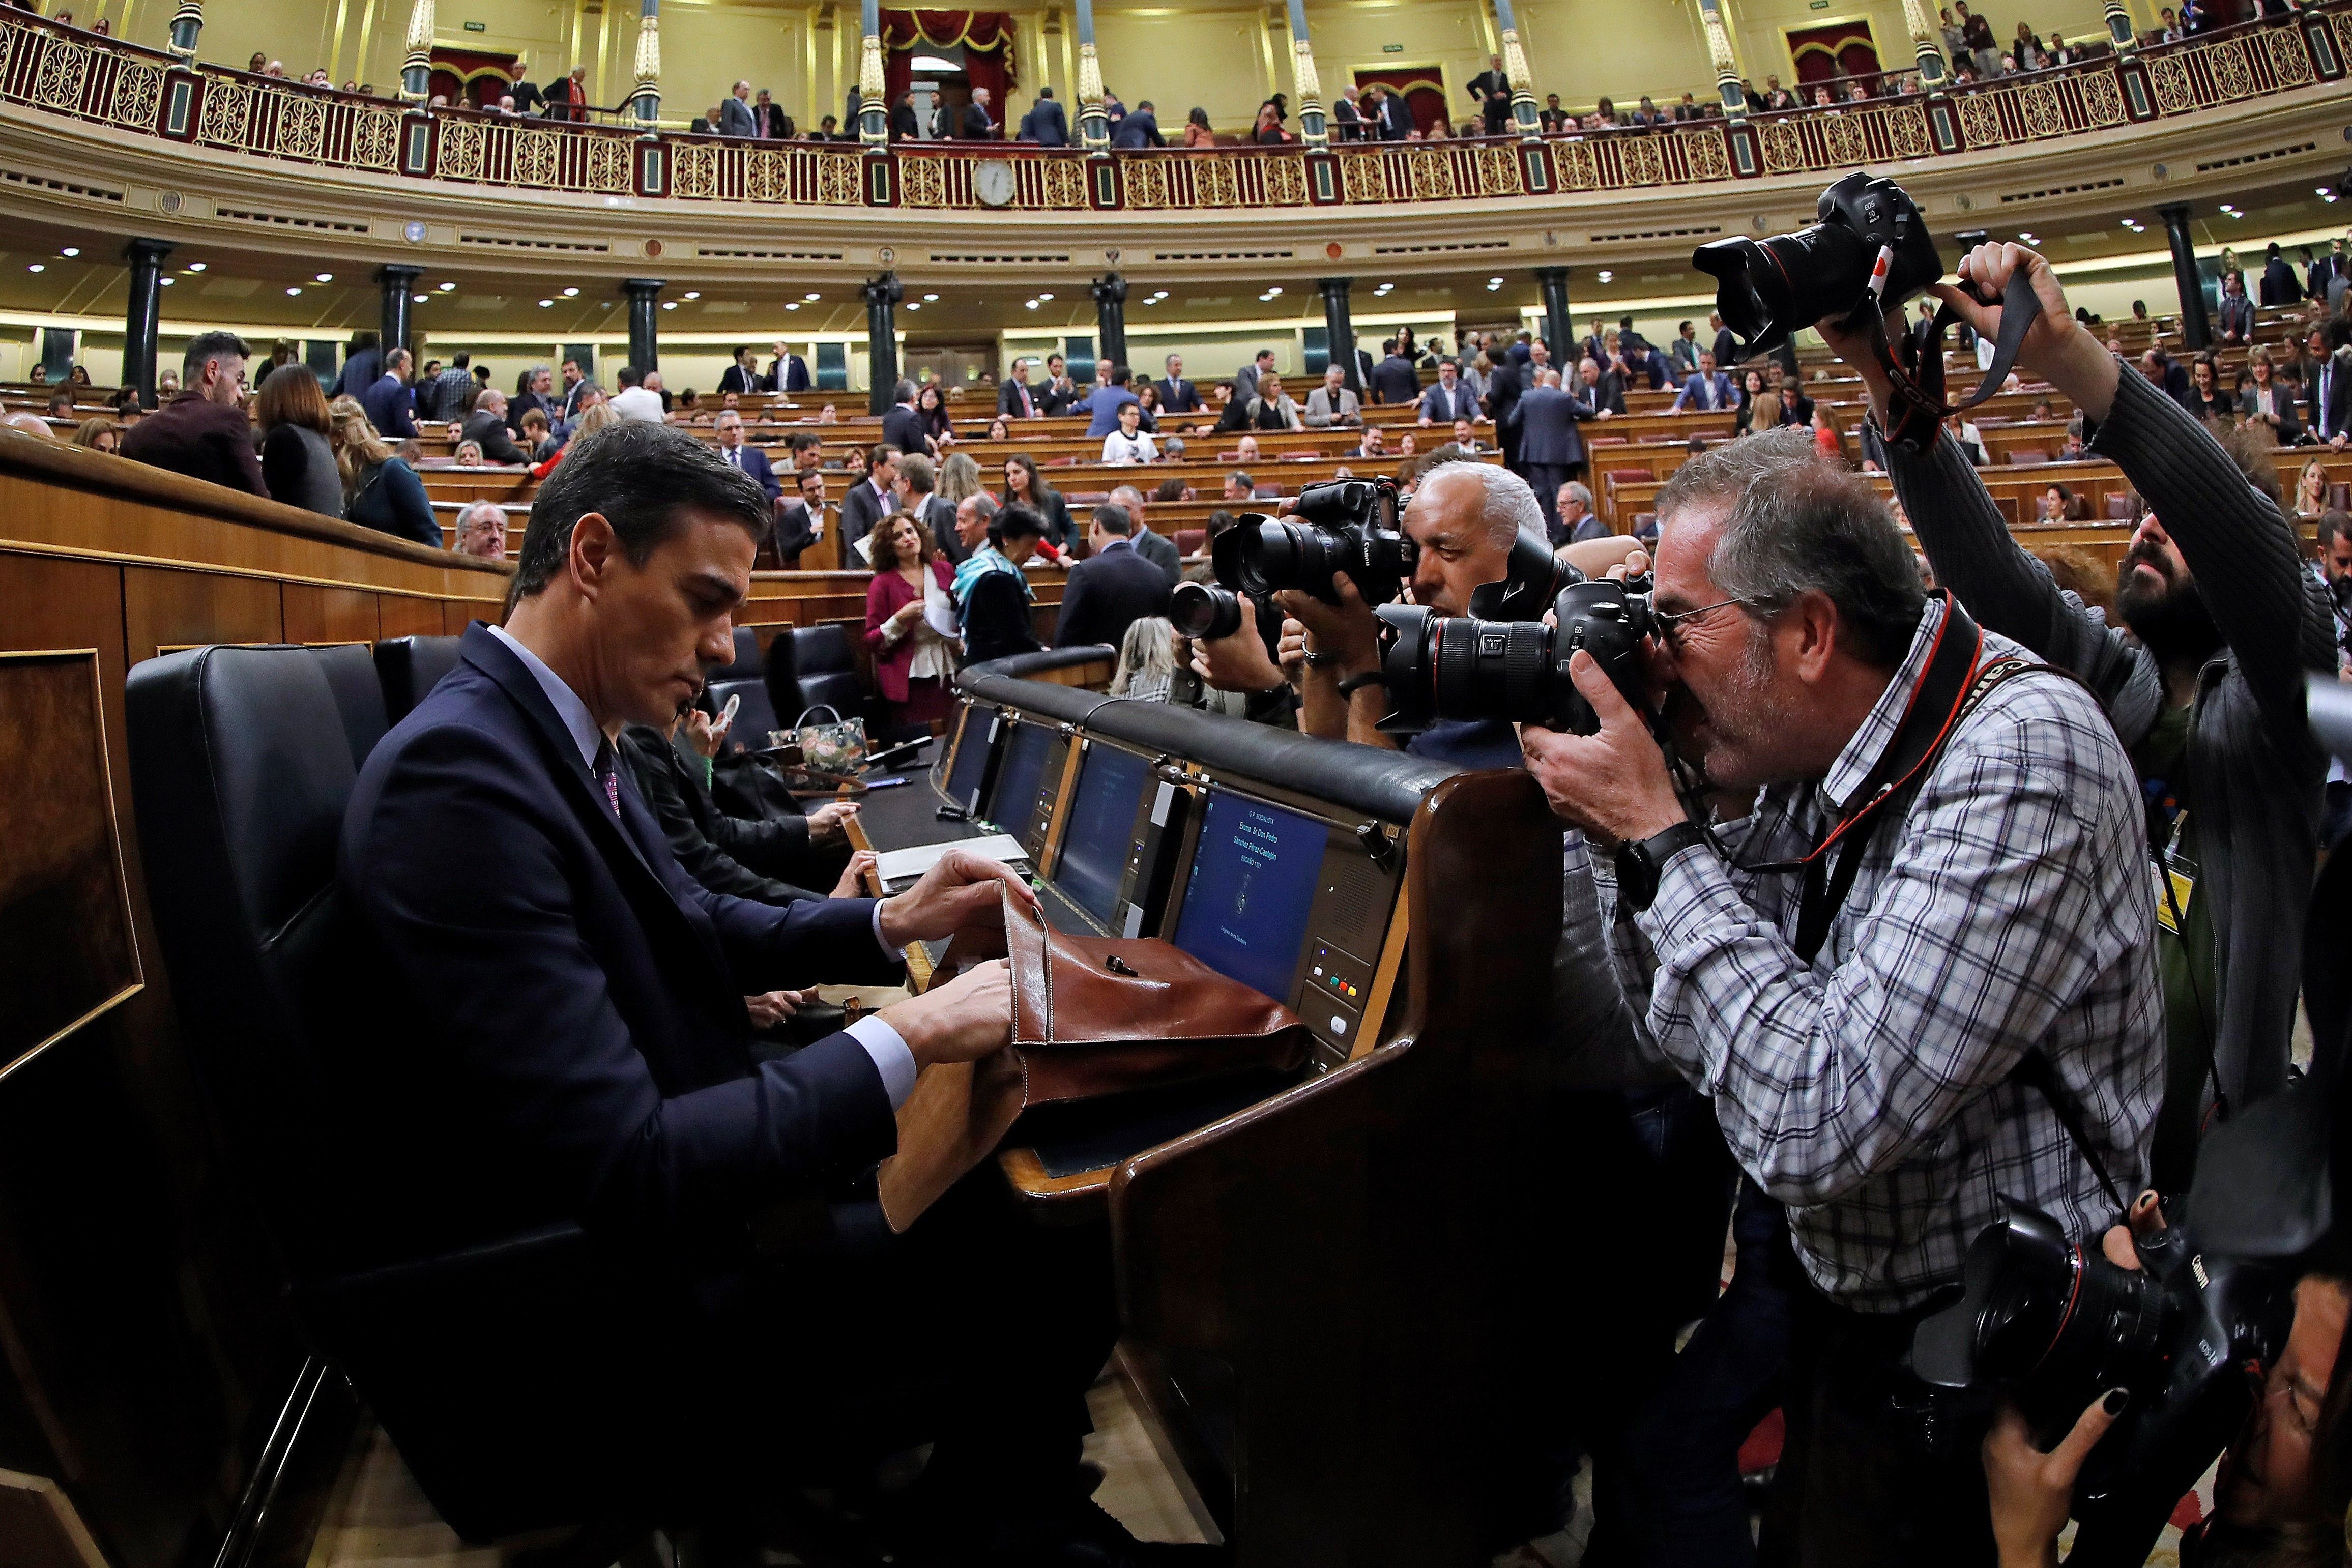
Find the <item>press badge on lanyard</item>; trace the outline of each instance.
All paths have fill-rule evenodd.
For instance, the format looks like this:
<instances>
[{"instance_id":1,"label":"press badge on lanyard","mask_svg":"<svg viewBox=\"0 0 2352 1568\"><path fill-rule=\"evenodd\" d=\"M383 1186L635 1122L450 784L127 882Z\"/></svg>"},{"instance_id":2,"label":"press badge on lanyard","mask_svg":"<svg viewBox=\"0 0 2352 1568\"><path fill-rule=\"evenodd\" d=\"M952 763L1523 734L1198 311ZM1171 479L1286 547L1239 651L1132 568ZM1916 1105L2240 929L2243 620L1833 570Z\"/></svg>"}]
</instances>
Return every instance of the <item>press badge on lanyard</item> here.
<instances>
[{"instance_id":1,"label":"press badge on lanyard","mask_svg":"<svg viewBox=\"0 0 2352 1568\"><path fill-rule=\"evenodd\" d=\"M2179 847L2189 812L2184 809L2176 814L2168 839L2161 851L2151 851L2149 868L2153 880L2157 916L2161 928L2179 938L2192 901L2198 872L2196 862L2183 855Z\"/></svg>"}]
</instances>

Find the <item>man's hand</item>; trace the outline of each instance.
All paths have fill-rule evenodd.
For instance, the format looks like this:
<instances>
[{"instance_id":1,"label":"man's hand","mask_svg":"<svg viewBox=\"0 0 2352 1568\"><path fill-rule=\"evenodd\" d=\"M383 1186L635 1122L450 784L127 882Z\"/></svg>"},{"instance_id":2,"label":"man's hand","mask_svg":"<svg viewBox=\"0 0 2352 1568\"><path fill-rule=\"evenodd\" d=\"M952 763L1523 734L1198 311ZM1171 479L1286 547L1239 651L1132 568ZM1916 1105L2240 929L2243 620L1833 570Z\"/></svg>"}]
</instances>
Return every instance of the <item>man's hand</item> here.
<instances>
[{"instance_id":1,"label":"man's hand","mask_svg":"<svg viewBox=\"0 0 2352 1568\"><path fill-rule=\"evenodd\" d=\"M2046 260L2037 252L2017 244L1987 242L1963 256L1956 271L1965 288L1938 283L1930 290L1955 309L1962 320L1988 342L1999 338L2004 295L2013 277L2022 274L2030 280L2039 310L2021 342L2016 363L2068 395L2093 422L2105 420L2111 410L2120 367L2115 357L2069 313L2063 289ZM1992 304L1979 303L1979 295L1991 299Z\"/></svg>"},{"instance_id":2,"label":"man's hand","mask_svg":"<svg viewBox=\"0 0 2352 1568\"><path fill-rule=\"evenodd\" d=\"M689 709L685 716L684 730L688 742L699 754L707 758L716 757L721 748L726 732L732 721L715 721L698 709Z\"/></svg>"},{"instance_id":3,"label":"man's hand","mask_svg":"<svg viewBox=\"0 0 2352 1568\"><path fill-rule=\"evenodd\" d=\"M1247 595L1238 595L1241 625L1234 635L1213 640L1192 638L1192 668L1205 684L1214 689L1249 693L1264 691L1283 683L1285 674L1266 656L1263 641L1255 627L1255 605Z\"/></svg>"},{"instance_id":4,"label":"man's hand","mask_svg":"<svg viewBox=\"0 0 2352 1568\"><path fill-rule=\"evenodd\" d=\"M1286 616L1283 622L1277 647L1278 662L1284 678L1295 688L1303 686L1307 667L1307 632L1302 623Z\"/></svg>"},{"instance_id":5,"label":"man's hand","mask_svg":"<svg viewBox=\"0 0 2352 1568\"><path fill-rule=\"evenodd\" d=\"M1003 919L1002 889L1010 889L1022 909L1034 910L1037 897L1009 867L959 847L948 851L912 888L880 903L880 927L883 942L895 950L913 942L944 940L964 927L1001 925Z\"/></svg>"},{"instance_id":6,"label":"man's hand","mask_svg":"<svg viewBox=\"0 0 2352 1568\"><path fill-rule=\"evenodd\" d=\"M793 1016L798 1006L814 997L814 991L775 990L761 994L744 997L744 1004L754 1028L770 1029Z\"/></svg>"},{"instance_id":7,"label":"man's hand","mask_svg":"<svg viewBox=\"0 0 2352 1568\"><path fill-rule=\"evenodd\" d=\"M828 896L834 900L864 896L864 874L878 864L878 854L871 850L857 850L853 853L846 867Z\"/></svg>"},{"instance_id":8,"label":"man's hand","mask_svg":"<svg viewBox=\"0 0 2352 1568\"><path fill-rule=\"evenodd\" d=\"M1592 705L1601 726L1591 736L1579 736L1532 725L1520 726L1520 739L1528 769L1543 789L1554 813L1596 839L1623 843L1643 840L1686 818L1674 790L1663 753L1643 721L1588 653L1579 649L1570 661L1570 679Z\"/></svg>"},{"instance_id":9,"label":"man's hand","mask_svg":"<svg viewBox=\"0 0 2352 1568\"><path fill-rule=\"evenodd\" d=\"M1302 590L1285 590L1273 596L1286 616L1304 626L1312 650L1335 657L1341 678L1370 672L1379 666L1379 622L1352 580L1343 573L1335 573L1331 580L1336 605Z\"/></svg>"},{"instance_id":10,"label":"man's hand","mask_svg":"<svg viewBox=\"0 0 2352 1568\"><path fill-rule=\"evenodd\" d=\"M2000 1568L2053 1568L2059 1563L2057 1539L2069 1516L2074 1481L2085 1458L2128 1402L2127 1391L2116 1387L2093 1403L2054 1449L2045 1453L2037 1447L2024 1417L2013 1405L2004 1402L1980 1450Z\"/></svg>"},{"instance_id":11,"label":"man's hand","mask_svg":"<svg viewBox=\"0 0 2352 1568\"><path fill-rule=\"evenodd\" d=\"M835 800L819 807L805 816L811 845L824 845L838 841L845 837L846 822L859 814L860 806L855 803Z\"/></svg>"},{"instance_id":12,"label":"man's hand","mask_svg":"<svg viewBox=\"0 0 2352 1568\"><path fill-rule=\"evenodd\" d=\"M936 1063L976 1060L995 1053L1010 1041L1012 1030L1012 1000L1009 963L999 960L983 963L923 994L883 1007L877 1015L901 1036L919 1068Z\"/></svg>"}]
</instances>

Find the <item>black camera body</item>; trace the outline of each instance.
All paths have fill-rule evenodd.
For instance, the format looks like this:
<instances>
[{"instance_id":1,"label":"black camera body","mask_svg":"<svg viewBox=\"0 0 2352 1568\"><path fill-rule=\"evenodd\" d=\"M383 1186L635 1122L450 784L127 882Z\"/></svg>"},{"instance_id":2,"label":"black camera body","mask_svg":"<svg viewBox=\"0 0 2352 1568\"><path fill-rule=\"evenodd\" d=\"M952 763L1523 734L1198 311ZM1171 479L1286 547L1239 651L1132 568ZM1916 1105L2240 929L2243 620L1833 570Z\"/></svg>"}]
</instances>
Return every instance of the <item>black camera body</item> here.
<instances>
[{"instance_id":1,"label":"black camera body","mask_svg":"<svg viewBox=\"0 0 2352 1568\"><path fill-rule=\"evenodd\" d=\"M2186 1222L2137 1243L2142 1269L2120 1268L2091 1244L2073 1244L2055 1220L2029 1205L2011 1201L2008 1216L1979 1234L1965 1258L1963 1299L1919 1323L1912 1342L1912 1369L1926 1385L1934 1420L1951 1424L1947 1442L1977 1429L1999 1396L2015 1400L2044 1447L2054 1445L2095 1399L2109 1388L2127 1388L2131 1402L2078 1475L2074 1512L2080 1527L2069 1564L2143 1563L2172 1509L2228 1443L2259 1392L2262 1373L2283 1350L2293 1318L2293 1272L2274 1259L2230 1257L2203 1247Z\"/></svg>"},{"instance_id":2,"label":"black camera body","mask_svg":"<svg viewBox=\"0 0 2352 1568\"><path fill-rule=\"evenodd\" d=\"M1554 626L1537 620L1439 616L1423 606L1380 606L1382 676L1391 706L1380 727L1396 732L1415 732L1437 720L1507 720L1588 735L1599 729L1597 714L1570 677L1570 660L1579 648L1590 653L1636 710L1646 710L1646 679L1640 651L1651 630L1651 580L1588 580L1563 564L1559 570L1574 577L1550 600Z\"/></svg>"},{"instance_id":3,"label":"black camera body","mask_svg":"<svg viewBox=\"0 0 2352 1568\"><path fill-rule=\"evenodd\" d=\"M1259 598L1284 589L1300 589L1329 604L1338 602L1331 580L1336 573L1349 576L1368 605L1395 600L1417 563L1417 546L1399 529L1399 489L1391 479L1332 480L1303 489L1284 518L1248 513L1218 538L1212 554L1219 584Z\"/></svg>"},{"instance_id":4,"label":"black camera body","mask_svg":"<svg viewBox=\"0 0 2352 1568\"><path fill-rule=\"evenodd\" d=\"M1891 309L1905 304L1942 278L1943 267L1923 215L1904 190L1893 181L1857 170L1831 184L1817 200L1817 224L1790 234L1759 240L1742 236L1702 245L1693 254L1695 267L1718 279L1717 310L1742 340L1742 357L1775 351L1802 328L1832 317L1858 318L1864 310ZM1882 247L1891 251L1888 277L1875 300L1869 286Z\"/></svg>"}]
</instances>

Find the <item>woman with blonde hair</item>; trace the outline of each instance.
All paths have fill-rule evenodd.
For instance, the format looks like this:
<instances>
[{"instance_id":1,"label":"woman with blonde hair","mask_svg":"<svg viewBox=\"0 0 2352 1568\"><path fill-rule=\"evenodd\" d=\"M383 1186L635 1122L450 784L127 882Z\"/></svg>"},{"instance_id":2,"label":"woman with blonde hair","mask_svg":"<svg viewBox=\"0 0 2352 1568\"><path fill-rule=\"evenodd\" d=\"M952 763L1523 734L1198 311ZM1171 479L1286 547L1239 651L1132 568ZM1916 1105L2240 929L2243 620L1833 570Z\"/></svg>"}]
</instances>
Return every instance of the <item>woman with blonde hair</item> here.
<instances>
[{"instance_id":1,"label":"woman with blonde hair","mask_svg":"<svg viewBox=\"0 0 2352 1568\"><path fill-rule=\"evenodd\" d=\"M2294 515L2299 518L2317 517L2329 510L2329 485L2326 467L2319 458L2312 458L2301 469L2294 500Z\"/></svg>"},{"instance_id":2,"label":"woman with blonde hair","mask_svg":"<svg viewBox=\"0 0 2352 1568\"><path fill-rule=\"evenodd\" d=\"M542 461L531 466L533 478L542 481L583 438L616 422L619 418L608 404L599 403L585 408L573 422L572 432L562 447Z\"/></svg>"},{"instance_id":3,"label":"woman with blonde hair","mask_svg":"<svg viewBox=\"0 0 2352 1568\"><path fill-rule=\"evenodd\" d=\"M1131 622L1122 638L1115 675L1109 689L1110 695L1137 700L1168 702L1176 673L1175 650L1176 633L1171 622L1162 616L1146 616Z\"/></svg>"},{"instance_id":4,"label":"woman with blonde hair","mask_svg":"<svg viewBox=\"0 0 2352 1568\"><path fill-rule=\"evenodd\" d=\"M83 421L73 432L68 440L71 445L110 454L118 451L122 426L113 418L102 416Z\"/></svg>"},{"instance_id":5,"label":"woman with blonde hair","mask_svg":"<svg viewBox=\"0 0 2352 1568\"><path fill-rule=\"evenodd\" d=\"M940 466L936 493L951 506L960 506L962 500L982 491L983 488L980 469L976 460L968 453L958 452L950 456Z\"/></svg>"},{"instance_id":6,"label":"woman with blonde hair","mask_svg":"<svg viewBox=\"0 0 2352 1568\"><path fill-rule=\"evenodd\" d=\"M344 395L329 405L332 456L344 497L344 518L352 522L435 548L443 546L442 532L420 478L407 462L396 456L373 427L358 399Z\"/></svg>"},{"instance_id":7,"label":"woman with blonde hair","mask_svg":"<svg viewBox=\"0 0 2352 1568\"><path fill-rule=\"evenodd\" d=\"M273 374L261 385L253 404L254 422L261 433L259 456L265 484L273 500L339 519L343 516L343 491L330 440L331 420L325 395L316 375L298 364L295 374Z\"/></svg>"}]
</instances>

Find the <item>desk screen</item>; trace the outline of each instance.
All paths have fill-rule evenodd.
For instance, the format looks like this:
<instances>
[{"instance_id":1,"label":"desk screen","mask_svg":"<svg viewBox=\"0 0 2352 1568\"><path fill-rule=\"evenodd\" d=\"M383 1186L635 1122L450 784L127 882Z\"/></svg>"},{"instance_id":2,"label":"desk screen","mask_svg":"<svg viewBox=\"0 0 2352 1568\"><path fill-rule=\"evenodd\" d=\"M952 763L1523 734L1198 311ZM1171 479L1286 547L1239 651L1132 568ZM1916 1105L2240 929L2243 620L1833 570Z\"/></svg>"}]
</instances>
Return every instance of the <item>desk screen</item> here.
<instances>
[{"instance_id":1,"label":"desk screen","mask_svg":"<svg viewBox=\"0 0 2352 1568\"><path fill-rule=\"evenodd\" d=\"M986 817L1016 837L1025 833L1034 809L1051 745L1055 736L1055 729L1040 724L1016 723L1007 740Z\"/></svg>"},{"instance_id":2,"label":"desk screen","mask_svg":"<svg viewBox=\"0 0 2352 1568\"><path fill-rule=\"evenodd\" d=\"M1150 765L1143 756L1096 741L1084 756L1055 874L1055 881L1073 900L1106 923L1112 921L1131 847L1139 799L1149 782Z\"/></svg>"},{"instance_id":3,"label":"desk screen","mask_svg":"<svg viewBox=\"0 0 2352 1568\"><path fill-rule=\"evenodd\" d=\"M1328 838L1328 825L1304 815L1217 790L1211 792L1174 939L1176 944L1211 967L1279 1001L1287 1001L1297 967Z\"/></svg>"},{"instance_id":4,"label":"desk screen","mask_svg":"<svg viewBox=\"0 0 2352 1568\"><path fill-rule=\"evenodd\" d=\"M947 791L951 802L968 811L977 811L977 797L984 781L992 746L992 730L1003 721L995 711L973 708L967 710Z\"/></svg>"}]
</instances>

